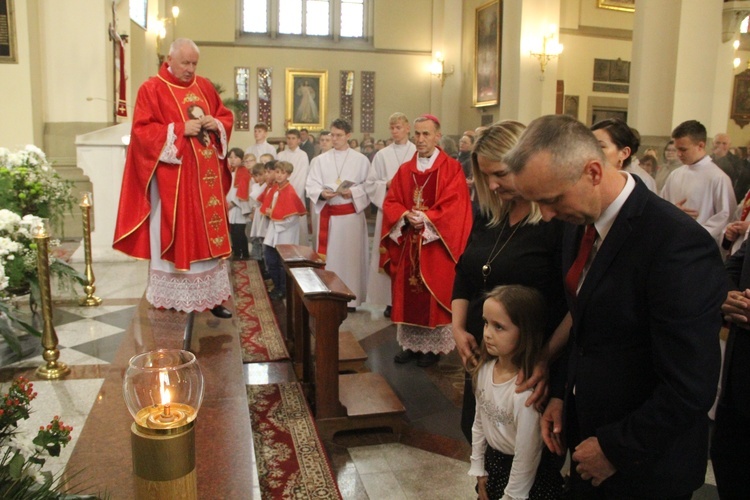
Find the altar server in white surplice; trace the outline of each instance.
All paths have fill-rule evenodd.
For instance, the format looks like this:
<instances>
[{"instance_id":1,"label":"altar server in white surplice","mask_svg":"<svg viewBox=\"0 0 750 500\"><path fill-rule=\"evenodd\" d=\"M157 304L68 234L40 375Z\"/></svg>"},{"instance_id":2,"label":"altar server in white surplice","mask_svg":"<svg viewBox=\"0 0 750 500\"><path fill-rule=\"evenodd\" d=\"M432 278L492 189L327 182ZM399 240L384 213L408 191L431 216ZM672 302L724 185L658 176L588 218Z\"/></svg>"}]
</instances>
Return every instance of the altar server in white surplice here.
<instances>
[{"instance_id":1,"label":"altar server in white surplice","mask_svg":"<svg viewBox=\"0 0 750 500\"><path fill-rule=\"evenodd\" d=\"M683 165L672 172L667 179L661 192L661 197L671 202L691 216L710 233L719 246L722 242L724 230L729 222L733 222L737 204L730 178L716 165L712 162L710 156L706 154L705 147L707 135L705 127L699 121L691 120L678 125L672 133L678 156Z\"/></svg>"},{"instance_id":2,"label":"altar server in white surplice","mask_svg":"<svg viewBox=\"0 0 750 500\"><path fill-rule=\"evenodd\" d=\"M278 161L287 161L293 165L294 170L289 179L290 184L292 185L300 199L305 203L305 187L309 170L309 160L307 154L299 147L300 141L300 131L297 129L290 129L286 131L287 148L277 154ZM309 235L307 219L307 215L301 215L299 219L300 228L299 233L299 245L309 246Z\"/></svg>"},{"instance_id":3,"label":"altar server in white surplice","mask_svg":"<svg viewBox=\"0 0 750 500\"><path fill-rule=\"evenodd\" d=\"M349 148L348 143L352 129L350 123L342 119L335 119L331 126L331 134L333 149L319 156L309 172L306 187L307 195L314 205L314 211L319 215L316 232L318 238L314 245L317 252L326 257L326 269L335 272L356 296L355 300L349 302L348 307L356 307L364 302L367 288L368 256L368 238L365 211L370 203L364 184L367 178L370 162L365 156Z\"/></svg>"},{"instance_id":4,"label":"altar server in white surplice","mask_svg":"<svg viewBox=\"0 0 750 500\"><path fill-rule=\"evenodd\" d=\"M366 184L366 190L371 202L377 206L378 210L376 220L370 260L367 291L367 303L387 305L385 313L386 317L390 317L391 295L391 282L388 274L379 269L380 255L380 239L376 236L381 234L383 214L382 205L391 181L400 166L411 158L416 152L416 146L409 140L410 124L406 115L397 111L389 117L390 132L393 143L387 147L380 150L373 159Z\"/></svg>"}]
</instances>

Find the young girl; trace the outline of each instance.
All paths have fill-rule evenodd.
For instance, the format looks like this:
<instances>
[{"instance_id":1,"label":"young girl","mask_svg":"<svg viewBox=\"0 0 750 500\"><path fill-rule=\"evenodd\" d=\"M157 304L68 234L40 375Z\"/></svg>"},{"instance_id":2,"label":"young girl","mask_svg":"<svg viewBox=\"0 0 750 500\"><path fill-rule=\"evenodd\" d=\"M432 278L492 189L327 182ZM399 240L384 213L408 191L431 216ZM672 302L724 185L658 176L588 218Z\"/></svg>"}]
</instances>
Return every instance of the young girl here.
<instances>
[{"instance_id":1,"label":"young girl","mask_svg":"<svg viewBox=\"0 0 750 500\"><path fill-rule=\"evenodd\" d=\"M546 322L546 306L542 295L535 289L518 285L498 286L488 294L483 306L484 331L481 352L473 361L472 374L476 398L476 415L472 430L472 447L470 476L477 476L479 499L551 499L560 497L562 490L562 477L551 461L542 460L543 443L539 423L540 415L534 408L525 405L529 392L516 394L516 377L520 369L531 374L542 349Z\"/></svg>"}]
</instances>

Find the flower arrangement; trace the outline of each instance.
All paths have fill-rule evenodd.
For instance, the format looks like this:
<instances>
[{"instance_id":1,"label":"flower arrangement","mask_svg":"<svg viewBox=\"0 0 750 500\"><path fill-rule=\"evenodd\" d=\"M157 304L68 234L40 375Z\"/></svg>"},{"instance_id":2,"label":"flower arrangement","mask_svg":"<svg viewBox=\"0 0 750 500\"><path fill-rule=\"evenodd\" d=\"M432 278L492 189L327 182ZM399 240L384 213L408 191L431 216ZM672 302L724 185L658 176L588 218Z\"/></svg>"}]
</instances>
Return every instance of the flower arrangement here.
<instances>
[{"instance_id":1,"label":"flower arrangement","mask_svg":"<svg viewBox=\"0 0 750 500\"><path fill-rule=\"evenodd\" d=\"M33 385L22 376L13 381L8 391L0 400L0 498L61 498L65 496L57 491L62 485L50 472L42 470L47 456L57 457L71 439L72 427L65 425L57 415L45 426L40 427L35 437L31 440L17 430L19 421L29 419L31 402L37 395L33 390Z\"/></svg>"},{"instance_id":2,"label":"flower arrangement","mask_svg":"<svg viewBox=\"0 0 750 500\"><path fill-rule=\"evenodd\" d=\"M59 174L52 168L43 151L34 145L27 145L24 149L14 152L4 148L0 148L0 206L20 214L32 214L38 217L50 219L51 225L57 230L62 230L62 220L66 212L71 212L75 201L72 192L73 182L61 178Z\"/></svg>"},{"instance_id":3,"label":"flower arrangement","mask_svg":"<svg viewBox=\"0 0 750 500\"><path fill-rule=\"evenodd\" d=\"M39 224L41 218L33 215L21 216L7 209L0 209L0 298L11 295L31 292L36 304L41 303L37 272L37 246L31 234L32 229ZM37 330L21 320L7 304L0 302L0 334L16 354L20 354L20 345L14 331L19 328L35 335L41 335ZM50 273L58 278L58 285L65 289L72 289L73 283L85 284L86 278L65 262L50 255ZM52 240L49 246L53 249L60 241Z\"/></svg>"}]
</instances>

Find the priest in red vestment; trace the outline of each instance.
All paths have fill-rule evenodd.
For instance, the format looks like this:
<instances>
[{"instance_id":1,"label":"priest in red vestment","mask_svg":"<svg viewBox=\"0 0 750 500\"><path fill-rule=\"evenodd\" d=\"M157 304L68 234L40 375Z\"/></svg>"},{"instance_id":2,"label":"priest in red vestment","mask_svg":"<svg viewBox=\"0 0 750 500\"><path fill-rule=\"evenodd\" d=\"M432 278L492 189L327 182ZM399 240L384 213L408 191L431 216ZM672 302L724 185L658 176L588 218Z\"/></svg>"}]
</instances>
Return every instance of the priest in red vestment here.
<instances>
[{"instance_id":1,"label":"priest in red vestment","mask_svg":"<svg viewBox=\"0 0 750 500\"><path fill-rule=\"evenodd\" d=\"M449 353L455 346L451 329L451 294L456 262L464 250L472 225L472 215L469 195L461 165L436 146L441 137L439 120L431 114L416 119L414 126L417 154L397 171L383 203L383 221L381 239L381 263L384 270L391 276L393 300L391 318L397 325L397 339L404 350L394 358L397 363L404 363L416 358L419 366L429 366L438 361L440 353Z\"/></svg>"},{"instance_id":2,"label":"priest in red vestment","mask_svg":"<svg viewBox=\"0 0 750 500\"><path fill-rule=\"evenodd\" d=\"M147 300L155 306L189 312L210 309L217 317L231 317L231 313L221 305L231 294L225 258L231 254L225 198L232 180L225 161L234 117L224 105L210 81L195 75L200 50L191 40L182 38L174 41L158 75L148 80L139 88L124 173L113 247L133 257L150 260Z\"/></svg>"}]
</instances>

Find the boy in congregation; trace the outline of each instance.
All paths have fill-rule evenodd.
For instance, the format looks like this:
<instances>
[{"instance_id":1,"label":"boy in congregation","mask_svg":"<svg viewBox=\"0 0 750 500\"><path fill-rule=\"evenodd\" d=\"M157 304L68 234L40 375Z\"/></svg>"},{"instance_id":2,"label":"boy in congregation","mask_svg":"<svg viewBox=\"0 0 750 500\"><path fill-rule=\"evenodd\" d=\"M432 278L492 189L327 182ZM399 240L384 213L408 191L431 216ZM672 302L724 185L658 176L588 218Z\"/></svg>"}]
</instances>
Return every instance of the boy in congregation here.
<instances>
[{"instance_id":1,"label":"boy in congregation","mask_svg":"<svg viewBox=\"0 0 750 500\"><path fill-rule=\"evenodd\" d=\"M285 161L277 161L274 169L276 186L273 192L266 195L266 199L271 198L270 204L265 208L264 213L270 220L267 232L264 241L264 251L267 269L274 284L274 289L270 295L272 299L283 299L286 288L286 278L279 255L275 248L279 244L297 244L299 237L300 218L307 213L304 205L289 181L290 177L294 170L294 166L290 163Z\"/></svg>"},{"instance_id":2,"label":"boy in congregation","mask_svg":"<svg viewBox=\"0 0 750 500\"><path fill-rule=\"evenodd\" d=\"M250 217L251 207L249 196L250 184L250 173L243 159L243 152L241 148L232 148L228 155L228 163L232 178L231 186L226 196L229 226L233 260L249 260L248 239L246 235L246 228ZM256 161L253 155L247 155L252 157L252 162Z\"/></svg>"},{"instance_id":3,"label":"boy in congregation","mask_svg":"<svg viewBox=\"0 0 750 500\"><path fill-rule=\"evenodd\" d=\"M248 237L250 246L250 259L258 261L263 261L263 246L264 232L261 234L260 228L263 224L263 217L259 210L260 206L258 199L261 194L266 189L267 183L267 175L264 163L255 163L251 169L252 179L250 184L249 201L252 211ZM267 229L267 223L264 228ZM258 230L255 229L258 225Z\"/></svg>"},{"instance_id":4,"label":"boy in congregation","mask_svg":"<svg viewBox=\"0 0 750 500\"><path fill-rule=\"evenodd\" d=\"M264 123L260 122L255 125L254 130L254 136L256 143L245 150L247 154L254 154L256 158L262 161L261 156L266 155L270 155L272 159L276 159L276 151L275 147L267 142L268 126Z\"/></svg>"}]
</instances>

